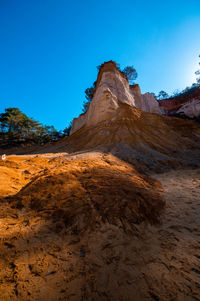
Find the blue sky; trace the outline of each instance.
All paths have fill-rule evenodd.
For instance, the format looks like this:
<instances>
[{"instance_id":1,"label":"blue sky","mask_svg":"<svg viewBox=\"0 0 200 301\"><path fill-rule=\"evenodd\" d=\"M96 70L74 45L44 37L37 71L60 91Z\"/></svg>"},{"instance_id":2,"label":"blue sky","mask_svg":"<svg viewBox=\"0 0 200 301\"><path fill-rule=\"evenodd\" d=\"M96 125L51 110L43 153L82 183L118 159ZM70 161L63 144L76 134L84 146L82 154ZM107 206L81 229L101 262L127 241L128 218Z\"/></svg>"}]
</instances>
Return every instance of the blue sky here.
<instances>
[{"instance_id":1,"label":"blue sky","mask_svg":"<svg viewBox=\"0 0 200 301\"><path fill-rule=\"evenodd\" d=\"M29 116L45 124L53 125L59 130L64 128L72 118L78 116L81 112L85 89L91 85L96 78L97 74L96 66L107 60L115 60L123 67L133 64L139 75L137 81L140 85L143 92L157 92L164 90L170 93L177 89L182 89L192 84L195 80L194 72L198 69L198 56L200 52L200 0L141 1L127 0L80 0L76 1L60 0L0 0L0 112L9 107L18 107Z\"/></svg>"}]
</instances>

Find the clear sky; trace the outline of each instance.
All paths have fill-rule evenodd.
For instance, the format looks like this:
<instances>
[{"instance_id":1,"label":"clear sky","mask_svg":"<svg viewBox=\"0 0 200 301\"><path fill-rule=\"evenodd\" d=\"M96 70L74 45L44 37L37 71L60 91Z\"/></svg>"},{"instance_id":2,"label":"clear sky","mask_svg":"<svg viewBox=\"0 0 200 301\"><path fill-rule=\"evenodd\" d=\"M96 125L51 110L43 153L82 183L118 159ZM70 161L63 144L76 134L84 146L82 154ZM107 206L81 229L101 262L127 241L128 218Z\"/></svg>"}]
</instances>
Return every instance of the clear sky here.
<instances>
[{"instance_id":1,"label":"clear sky","mask_svg":"<svg viewBox=\"0 0 200 301\"><path fill-rule=\"evenodd\" d=\"M128 65L134 65L139 75L137 81L140 85L143 92L157 92L164 90L170 93L177 89L182 89L192 84L195 80L194 72L198 69L198 56L200 52L200 0L151 0L69 0L0 0L0 112L9 107L18 107L29 116L47 125L54 125L57 130L63 129L73 117L78 116L81 112L85 89L96 80L97 72L96 66L111 59L117 61L122 68Z\"/></svg>"}]
</instances>

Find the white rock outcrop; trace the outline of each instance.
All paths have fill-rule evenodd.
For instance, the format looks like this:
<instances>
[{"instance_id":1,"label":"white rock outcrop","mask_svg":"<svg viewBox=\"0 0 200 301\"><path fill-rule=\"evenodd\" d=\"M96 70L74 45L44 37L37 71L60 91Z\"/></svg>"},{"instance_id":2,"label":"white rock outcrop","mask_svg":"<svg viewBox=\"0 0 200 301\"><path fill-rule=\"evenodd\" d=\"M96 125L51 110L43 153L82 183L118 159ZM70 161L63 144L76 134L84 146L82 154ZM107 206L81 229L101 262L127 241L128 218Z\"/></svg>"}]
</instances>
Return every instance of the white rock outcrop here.
<instances>
[{"instance_id":1,"label":"white rock outcrop","mask_svg":"<svg viewBox=\"0 0 200 301\"><path fill-rule=\"evenodd\" d=\"M119 102L127 104L131 106L135 106L135 100L132 94L130 93L128 81L124 78L123 78L119 72L103 72L101 79L94 96L89 108L88 112L87 125L89 126L94 125L104 120L109 119L114 115L116 111L119 107Z\"/></svg>"},{"instance_id":2,"label":"white rock outcrop","mask_svg":"<svg viewBox=\"0 0 200 301\"><path fill-rule=\"evenodd\" d=\"M161 114L161 112L158 102L155 98L153 94L148 92L149 93L146 93L142 95L143 103L141 109L141 110L152 113Z\"/></svg>"},{"instance_id":3,"label":"white rock outcrop","mask_svg":"<svg viewBox=\"0 0 200 301\"><path fill-rule=\"evenodd\" d=\"M196 117L200 116L200 99L194 99L191 101L189 101L183 104L176 113L181 114L183 114L190 117Z\"/></svg>"},{"instance_id":4,"label":"white rock outcrop","mask_svg":"<svg viewBox=\"0 0 200 301\"><path fill-rule=\"evenodd\" d=\"M84 114L81 114L78 118L74 118L73 120L72 127L70 131L70 135L77 131L79 129L85 124L87 119L88 111Z\"/></svg>"},{"instance_id":5,"label":"white rock outcrop","mask_svg":"<svg viewBox=\"0 0 200 301\"><path fill-rule=\"evenodd\" d=\"M116 112L119 108L119 103L125 103L131 106L136 107L147 112L161 114L157 100L154 98L153 94L149 93L142 95L140 89L138 85L129 86L128 80L126 78L122 73L118 71L114 62L109 62L104 64L99 73L97 81L97 88L87 113L81 114L78 118L74 118L70 135L79 129L84 125L89 127L94 126L100 122L106 120L113 118Z\"/></svg>"}]
</instances>

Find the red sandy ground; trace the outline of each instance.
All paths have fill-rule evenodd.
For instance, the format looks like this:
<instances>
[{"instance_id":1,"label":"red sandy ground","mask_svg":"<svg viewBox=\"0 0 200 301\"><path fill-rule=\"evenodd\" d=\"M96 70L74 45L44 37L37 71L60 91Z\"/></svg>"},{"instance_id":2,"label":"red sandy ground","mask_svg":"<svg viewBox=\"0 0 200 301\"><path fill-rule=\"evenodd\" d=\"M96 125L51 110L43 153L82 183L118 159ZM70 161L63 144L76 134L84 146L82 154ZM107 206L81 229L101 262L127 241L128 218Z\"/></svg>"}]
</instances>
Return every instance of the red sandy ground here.
<instances>
[{"instance_id":1,"label":"red sandy ground","mask_svg":"<svg viewBox=\"0 0 200 301\"><path fill-rule=\"evenodd\" d=\"M173 300L200 300L200 197L200 169L182 169L154 175L160 182L138 173L134 167L112 156L99 153L90 153L81 157L60 155L26 156L11 156L0 164L0 208L0 300L100 300L160 300L164 301Z\"/></svg>"}]
</instances>

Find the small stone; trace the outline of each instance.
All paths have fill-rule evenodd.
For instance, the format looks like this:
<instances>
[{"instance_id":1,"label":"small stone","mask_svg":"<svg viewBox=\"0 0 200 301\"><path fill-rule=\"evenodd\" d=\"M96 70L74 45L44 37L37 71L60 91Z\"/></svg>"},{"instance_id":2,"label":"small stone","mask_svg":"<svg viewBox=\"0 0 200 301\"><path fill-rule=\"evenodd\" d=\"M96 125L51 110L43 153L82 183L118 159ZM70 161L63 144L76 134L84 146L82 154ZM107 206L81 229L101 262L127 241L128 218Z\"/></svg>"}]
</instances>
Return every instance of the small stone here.
<instances>
[{"instance_id":1,"label":"small stone","mask_svg":"<svg viewBox=\"0 0 200 301\"><path fill-rule=\"evenodd\" d=\"M46 274L48 275L56 273L57 272L48 270Z\"/></svg>"},{"instance_id":2,"label":"small stone","mask_svg":"<svg viewBox=\"0 0 200 301\"><path fill-rule=\"evenodd\" d=\"M3 154L1 158L3 161L6 160L6 154Z\"/></svg>"}]
</instances>

